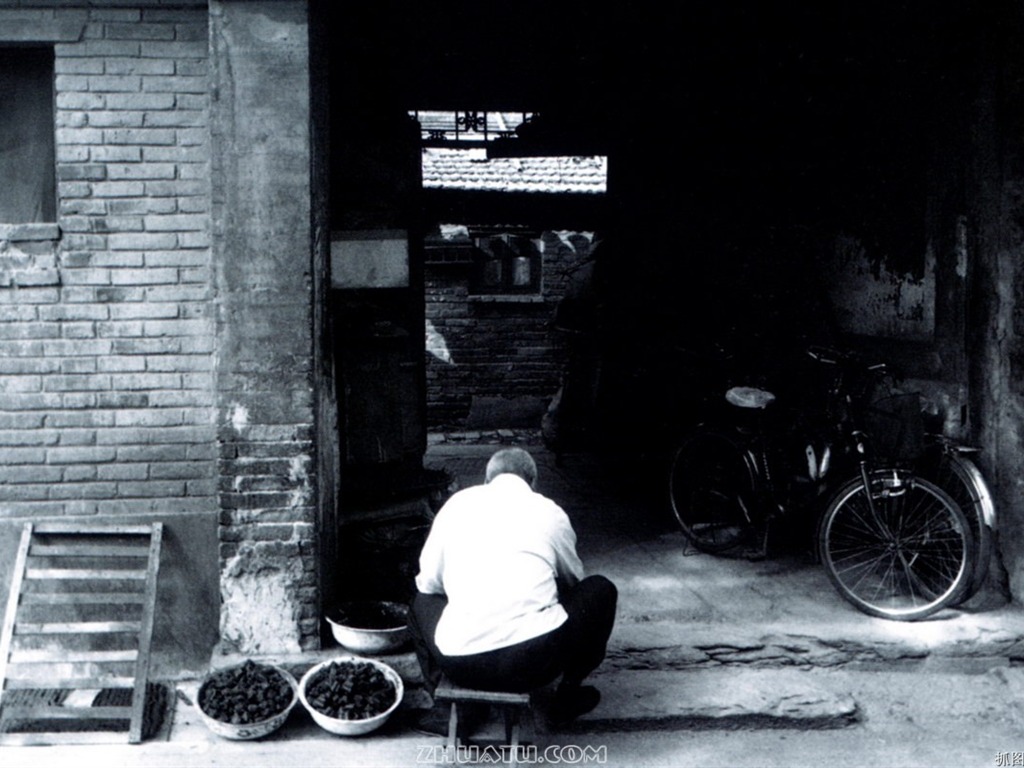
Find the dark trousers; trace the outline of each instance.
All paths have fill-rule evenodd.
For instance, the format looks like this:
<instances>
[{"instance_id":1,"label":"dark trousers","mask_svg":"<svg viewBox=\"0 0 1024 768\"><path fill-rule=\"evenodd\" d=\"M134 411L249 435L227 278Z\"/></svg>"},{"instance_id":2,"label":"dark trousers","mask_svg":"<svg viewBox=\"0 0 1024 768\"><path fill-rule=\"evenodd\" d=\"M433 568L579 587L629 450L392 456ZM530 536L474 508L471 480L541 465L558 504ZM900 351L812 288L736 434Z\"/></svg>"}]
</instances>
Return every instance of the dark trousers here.
<instances>
[{"instance_id":1,"label":"dark trousers","mask_svg":"<svg viewBox=\"0 0 1024 768\"><path fill-rule=\"evenodd\" d=\"M444 596L417 593L410 604L409 627L426 685L432 694L443 672L455 684L474 689L520 692L527 692L547 684L562 676L561 686L578 686L604 659L608 640L614 623L618 592L613 583L603 576L596 575L587 577L561 595L560 600L568 615L566 621L553 631L520 643L483 653L459 656L444 656L434 644L435 629L448 600Z\"/></svg>"}]
</instances>

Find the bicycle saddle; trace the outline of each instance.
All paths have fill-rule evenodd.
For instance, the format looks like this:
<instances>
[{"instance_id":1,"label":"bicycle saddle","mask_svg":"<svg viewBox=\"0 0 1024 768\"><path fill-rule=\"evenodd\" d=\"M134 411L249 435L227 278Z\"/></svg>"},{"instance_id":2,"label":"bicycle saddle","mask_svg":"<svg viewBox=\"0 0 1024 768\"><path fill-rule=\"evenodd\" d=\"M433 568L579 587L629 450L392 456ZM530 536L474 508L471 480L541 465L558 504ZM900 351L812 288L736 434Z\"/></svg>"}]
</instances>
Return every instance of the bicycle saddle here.
<instances>
[{"instance_id":1,"label":"bicycle saddle","mask_svg":"<svg viewBox=\"0 0 1024 768\"><path fill-rule=\"evenodd\" d=\"M738 407L752 409L764 409L776 399L774 394L766 390L753 387L747 387L740 386L730 388L726 393L725 398L731 404Z\"/></svg>"}]
</instances>

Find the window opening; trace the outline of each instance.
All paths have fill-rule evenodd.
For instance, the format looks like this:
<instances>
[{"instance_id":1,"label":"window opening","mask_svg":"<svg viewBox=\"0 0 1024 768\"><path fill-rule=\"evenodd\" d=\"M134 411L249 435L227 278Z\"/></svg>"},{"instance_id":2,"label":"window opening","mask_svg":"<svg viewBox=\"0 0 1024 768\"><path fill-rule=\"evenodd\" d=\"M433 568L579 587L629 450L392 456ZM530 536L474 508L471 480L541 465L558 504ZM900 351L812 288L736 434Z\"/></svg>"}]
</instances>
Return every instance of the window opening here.
<instances>
[{"instance_id":1,"label":"window opening","mask_svg":"<svg viewBox=\"0 0 1024 768\"><path fill-rule=\"evenodd\" d=\"M54 75L54 56L52 48L9 47L0 49L0 177L5 181L0 188L0 223L28 223L51 222L56 220L55 154L53 87Z\"/></svg>"},{"instance_id":2,"label":"window opening","mask_svg":"<svg viewBox=\"0 0 1024 768\"><path fill-rule=\"evenodd\" d=\"M470 291L473 294L540 293L541 254L536 242L529 237L507 233L474 237L474 278L471 282Z\"/></svg>"}]
</instances>

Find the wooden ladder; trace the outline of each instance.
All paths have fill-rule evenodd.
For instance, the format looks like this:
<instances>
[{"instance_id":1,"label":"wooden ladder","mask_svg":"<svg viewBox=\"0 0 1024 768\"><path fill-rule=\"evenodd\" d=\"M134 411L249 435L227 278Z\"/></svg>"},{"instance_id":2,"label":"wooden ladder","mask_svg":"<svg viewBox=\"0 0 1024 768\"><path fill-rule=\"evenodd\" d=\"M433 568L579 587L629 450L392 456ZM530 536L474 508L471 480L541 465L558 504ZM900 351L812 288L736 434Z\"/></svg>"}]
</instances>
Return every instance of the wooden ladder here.
<instances>
[{"instance_id":1,"label":"wooden ladder","mask_svg":"<svg viewBox=\"0 0 1024 768\"><path fill-rule=\"evenodd\" d=\"M142 740L162 531L162 523L135 525L94 525L28 522L24 526L12 576L8 603L0 638L0 744L104 743ZM115 701L131 701L130 705L94 705L91 700L98 691L113 692ZM30 722L31 730L16 730Z\"/></svg>"}]
</instances>

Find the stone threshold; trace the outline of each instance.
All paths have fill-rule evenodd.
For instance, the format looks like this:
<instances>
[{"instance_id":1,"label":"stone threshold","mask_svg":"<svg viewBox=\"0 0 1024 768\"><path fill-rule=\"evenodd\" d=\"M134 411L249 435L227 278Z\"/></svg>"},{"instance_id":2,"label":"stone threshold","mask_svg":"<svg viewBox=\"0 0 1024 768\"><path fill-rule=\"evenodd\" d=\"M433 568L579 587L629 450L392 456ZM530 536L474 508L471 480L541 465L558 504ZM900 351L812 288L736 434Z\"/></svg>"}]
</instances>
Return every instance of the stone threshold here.
<instances>
[{"instance_id":1,"label":"stone threshold","mask_svg":"<svg viewBox=\"0 0 1024 768\"><path fill-rule=\"evenodd\" d=\"M612 667L598 671L588 682L598 687L603 696L598 708L562 730L568 732L588 732L684 728L783 728L814 729L847 727L860 721L857 704L848 693L829 691L814 683L805 672L789 669L740 669L725 667L710 670L624 669ZM414 654L407 652L372 657L396 668L406 686L402 710L425 710L431 706L431 698L423 687L419 667ZM305 654L252 656L224 655L211 662L212 670L250 659L282 665L298 678L315 663L352 654L339 647ZM540 690L535 698L537 727L546 730L543 714L551 697L551 687Z\"/></svg>"}]
</instances>

